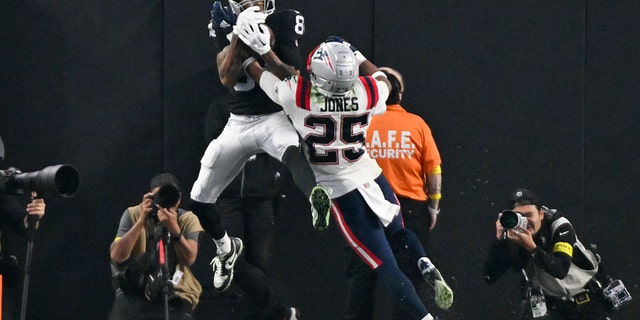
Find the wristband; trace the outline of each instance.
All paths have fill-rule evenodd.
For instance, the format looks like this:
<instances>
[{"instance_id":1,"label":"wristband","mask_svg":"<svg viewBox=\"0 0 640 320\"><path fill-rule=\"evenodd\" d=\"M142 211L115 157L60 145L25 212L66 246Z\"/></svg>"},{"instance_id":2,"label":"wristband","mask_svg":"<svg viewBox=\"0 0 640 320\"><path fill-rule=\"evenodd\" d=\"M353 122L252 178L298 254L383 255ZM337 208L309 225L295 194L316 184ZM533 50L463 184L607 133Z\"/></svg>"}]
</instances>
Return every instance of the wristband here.
<instances>
[{"instance_id":1,"label":"wristband","mask_svg":"<svg viewBox=\"0 0 640 320\"><path fill-rule=\"evenodd\" d=\"M255 57L251 56L242 62L242 66L243 70L247 68L247 66L257 60Z\"/></svg>"},{"instance_id":2,"label":"wristband","mask_svg":"<svg viewBox=\"0 0 640 320\"><path fill-rule=\"evenodd\" d=\"M358 66L368 59L358 50L357 50L353 52L355 57L356 63Z\"/></svg>"},{"instance_id":3,"label":"wristband","mask_svg":"<svg viewBox=\"0 0 640 320\"><path fill-rule=\"evenodd\" d=\"M379 76L381 76L385 78L387 78L386 74L384 72L380 71L377 71L372 74L371 73L371 77L376 78Z\"/></svg>"},{"instance_id":4,"label":"wristband","mask_svg":"<svg viewBox=\"0 0 640 320\"><path fill-rule=\"evenodd\" d=\"M436 200L438 200L442 198L442 197L441 193L437 193L435 194L430 194L428 195L429 199Z\"/></svg>"},{"instance_id":5,"label":"wristband","mask_svg":"<svg viewBox=\"0 0 640 320\"><path fill-rule=\"evenodd\" d=\"M436 209L431 207L432 206L427 206L428 208L429 213L432 214L438 215L440 213L440 209Z\"/></svg>"},{"instance_id":6,"label":"wristband","mask_svg":"<svg viewBox=\"0 0 640 320\"><path fill-rule=\"evenodd\" d=\"M181 232L177 234L174 234L176 235L170 233L171 240L175 242L179 242L181 237L182 237L182 233Z\"/></svg>"}]
</instances>

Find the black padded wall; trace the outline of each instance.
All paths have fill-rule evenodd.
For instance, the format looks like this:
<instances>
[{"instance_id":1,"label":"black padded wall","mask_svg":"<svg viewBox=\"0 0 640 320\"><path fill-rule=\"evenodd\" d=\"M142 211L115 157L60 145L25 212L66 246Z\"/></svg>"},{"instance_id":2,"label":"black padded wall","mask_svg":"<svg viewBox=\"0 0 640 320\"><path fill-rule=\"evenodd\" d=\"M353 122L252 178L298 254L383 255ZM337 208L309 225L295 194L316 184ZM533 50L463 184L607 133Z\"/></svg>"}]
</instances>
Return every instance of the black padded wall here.
<instances>
[{"instance_id":1,"label":"black padded wall","mask_svg":"<svg viewBox=\"0 0 640 320\"><path fill-rule=\"evenodd\" d=\"M640 27L634 13L640 9L634 1L503 1L484 3L473 1L339 1L309 2L278 0L277 8L295 8L304 13L307 31L299 46L305 54L330 34L342 35L378 65L394 66L404 74L407 87L402 105L424 117L431 127L443 157L443 195L441 215L428 251L454 288L457 301L449 311L441 312L430 302L429 309L447 319L514 319L519 306L516 274L508 275L495 285L485 285L481 278L481 267L492 236L496 213L504 209L507 192L522 185L538 192L545 204L566 211L584 242L596 243L616 274L624 281L634 297L640 297L636 230L639 222L634 210L640 172L637 167L639 114L638 41ZM80 191L71 199L47 199L47 213L35 240L28 309L28 319L104 319L113 300L107 251L124 208L139 202L153 173L173 171L182 181L185 198L196 176L204 146L204 119L210 102L221 89L215 69L214 48L206 36L211 2L130 1L126 3L52 2L32 1L3 1L0 7L0 133L8 154L0 169L12 166L31 172L57 163L72 163L82 175ZM304 319L340 319L346 282L342 268L343 241L335 228L319 233L311 228L307 200L291 185L286 208L278 217L271 276L284 301L301 309ZM209 265L213 254L211 241L203 241L194 270L206 288L197 319L233 319L226 303L211 292ZM4 232L2 247L14 251L24 262L25 240ZM636 300L615 319L633 319L640 311ZM388 302L376 301L377 319L387 319ZM11 291L19 298L19 287Z\"/></svg>"},{"instance_id":2,"label":"black padded wall","mask_svg":"<svg viewBox=\"0 0 640 320\"><path fill-rule=\"evenodd\" d=\"M475 2L455 3L443 1L413 7L414 19L405 32L388 26L402 24L407 8L381 0L376 7L376 27L375 58L377 64L392 64L403 70L407 87L404 105L422 115L431 126L443 158L443 190L442 213L428 252L449 276L456 290L456 306L443 314L447 318L461 318L488 319L495 315L519 309L519 302L516 275L508 275L494 286L487 286L480 276L487 248L494 238L497 213L505 209L508 192L518 187L526 187L538 192L547 205L556 206L568 213L580 231L583 219L584 95L585 8L582 2ZM404 43L414 44L395 50L387 50Z\"/></svg>"},{"instance_id":3,"label":"black padded wall","mask_svg":"<svg viewBox=\"0 0 640 320\"><path fill-rule=\"evenodd\" d=\"M163 54L162 1L143 1L114 4L85 2L55 3L44 1L5 1L0 6L1 61L0 120L0 134L5 142L7 156L1 167L15 166L25 171L39 170L48 165L67 163L74 165L81 174L81 185L75 197L63 200L47 198L47 213L35 240L27 312L30 319L94 319L105 318L112 300L108 248L115 235L120 215L128 205L136 203L147 189L150 176L163 170L162 61ZM3 239L3 244L18 252L23 265L26 245L23 239Z\"/></svg>"}]
</instances>

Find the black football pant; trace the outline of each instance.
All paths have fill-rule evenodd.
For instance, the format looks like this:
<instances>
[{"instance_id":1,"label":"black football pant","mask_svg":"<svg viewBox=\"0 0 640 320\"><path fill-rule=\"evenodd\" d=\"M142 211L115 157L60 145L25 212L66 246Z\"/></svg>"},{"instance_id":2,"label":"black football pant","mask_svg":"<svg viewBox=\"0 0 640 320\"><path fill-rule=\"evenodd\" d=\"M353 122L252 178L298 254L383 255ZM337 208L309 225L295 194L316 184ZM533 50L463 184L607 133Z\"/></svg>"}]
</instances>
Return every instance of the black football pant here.
<instances>
[{"instance_id":1,"label":"black football pant","mask_svg":"<svg viewBox=\"0 0 640 320\"><path fill-rule=\"evenodd\" d=\"M282 306L269 284L267 277L267 267L271 253L271 249L274 233L274 214L276 199L246 198L227 198L221 195L216 204L221 214L222 221L230 237L240 237L244 244L244 252L239 258L235 266L233 284L238 286L249 298L250 309L254 309L259 315L264 316L268 319L274 319L283 318L288 309Z\"/></svg>"}]
</instances>

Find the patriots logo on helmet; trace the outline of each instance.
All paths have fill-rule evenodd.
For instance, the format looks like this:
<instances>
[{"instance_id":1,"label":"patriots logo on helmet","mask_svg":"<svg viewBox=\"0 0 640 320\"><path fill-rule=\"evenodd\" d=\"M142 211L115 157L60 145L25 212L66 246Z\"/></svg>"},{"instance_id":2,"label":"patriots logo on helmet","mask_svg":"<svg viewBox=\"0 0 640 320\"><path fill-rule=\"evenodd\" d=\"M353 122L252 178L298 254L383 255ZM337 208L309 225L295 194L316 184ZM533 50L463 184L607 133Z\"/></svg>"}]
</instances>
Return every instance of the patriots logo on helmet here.
<instances>
[{"instance_id":1,"label":"patriots logo on helmet","mask_svg":"<svg viewBox=\"0 0 640 320\"><path fill-rule=\"evenodd\" d=\"M358 78L358 69L353 52L348 45L343 43L331 42L324 42L317 47L308 55L307 66L310 80L314 87L319 92L326 96L343 96L350 92Z\"/></svg>"},{"instance_id":2,"label":"patriots logo on helmet","mask_svg":"<svg viewBox=\"0 0 640 320\"><path fill-rule=\"evenodd\" d=\"M332 70L334 70L334 68L328 52L322 47L320 47L316 52L315 56L313 58L314 60L318 60L323 62Z\"/></svg>"}]
</instances>

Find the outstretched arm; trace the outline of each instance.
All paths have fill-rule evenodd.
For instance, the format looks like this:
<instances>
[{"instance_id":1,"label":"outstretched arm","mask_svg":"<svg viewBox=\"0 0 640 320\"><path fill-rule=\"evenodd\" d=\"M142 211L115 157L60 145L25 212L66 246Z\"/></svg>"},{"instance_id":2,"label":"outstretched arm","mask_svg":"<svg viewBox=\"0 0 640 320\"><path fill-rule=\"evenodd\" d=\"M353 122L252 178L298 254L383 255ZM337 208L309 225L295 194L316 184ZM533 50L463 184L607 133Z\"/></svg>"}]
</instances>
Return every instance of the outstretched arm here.
<instances>
[{"instance_id":1,"label":"outstretched arm","mask_svg":"<svg viewBox=\"0 0 640 320\"><path fill-rule=\"evenodd\" d=\"M273 51L270 50L261 56L266 65L268 70L266 70L258 63L256 59L252 57L245 60L242 64L246 73L258 83L259 83L263 72L267 71L280 80L285 79L286 77L299 74L298 70L293 67L282 62Z\"/></svg>"},{"instance_id":2,"label":"outstretched arm","mask_svg":"<svg viewBox=\"0 0 640 320\"><path fill-rule=\"evenodd\" d=\"M237 35L232 32L238 18L228 6L223 7L220 1L215 1L211 13L211 20L208 26L210 36L213 40L217 51L216 62L219 78L222 84L227 88L231 88L245 74L242 72L241 63L250 54L238 39Z\"/></svg>"},{"instance_id":3,"label":"outstretched arm","mask_svg":"<svg viewBox=\"0 0 640 320\"><path fill-rule=\"evenodd\" d=\"M279 101L276 88L278 82L281 82L284 77L282 79L275 75L269 70L264 70L260 64L255 60L250 58L250 59L245 60L244 64L246 73L255 80L269 97L273 101L279 104Z\"/></svg>"},{"instance_id":4,"label":"outstretched arm","mask_svg":"<svg viewBox=\"0 0 640 320\"><path fill-rule=\"evenodd\" d=\"M359 71L360 75L367 76L374 76L376 80L382 81L386 84L390 92L391 88L391 84L383 73L376 74L376 72L380 71L378 67L366 58L358 49L348 42L342 38L338 36L329 36L324 42L336 42L343 43L349 46L355 55L356 61L359 67Z\"/></svg>"}]
</instances>

